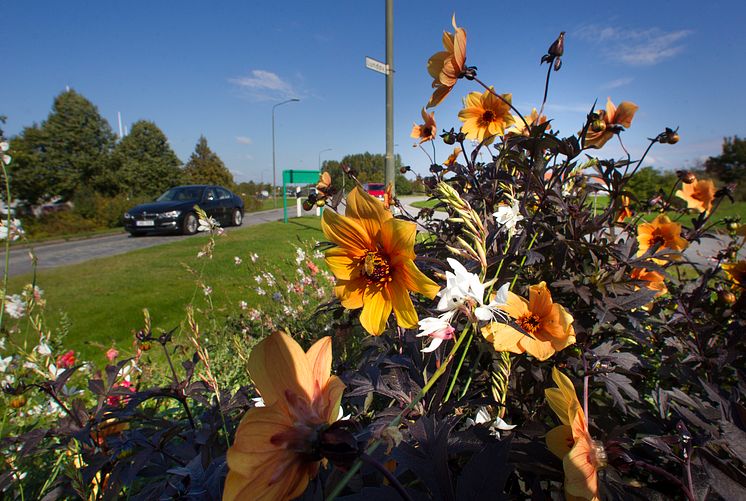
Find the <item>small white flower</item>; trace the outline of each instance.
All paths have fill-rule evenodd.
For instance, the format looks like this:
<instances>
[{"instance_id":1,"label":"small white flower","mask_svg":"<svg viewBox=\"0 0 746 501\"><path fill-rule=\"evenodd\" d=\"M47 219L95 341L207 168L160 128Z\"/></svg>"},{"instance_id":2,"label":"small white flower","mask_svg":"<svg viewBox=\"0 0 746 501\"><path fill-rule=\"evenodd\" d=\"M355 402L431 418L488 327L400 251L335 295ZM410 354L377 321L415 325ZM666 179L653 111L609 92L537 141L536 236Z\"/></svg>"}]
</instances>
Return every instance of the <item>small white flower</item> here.
<instances>
[{"instance_id":1,"label":"small white flower","mask_svg":"<svg viewBox=\"0 0 746 501\"><path fill-rule=\"evenodd\" d=\"M242 264L242 260L239 256L235 256L234 259L234 263L237 267L238 266Z\"/></svg>"},{"instance_id":2,"label":"small white flower","mask_svg":"<svg viewBox=\"0 0 746 501\"><path fill-rule=\"evenodd\" d=\"M5 165L9 165L11 163L12 159L13 158L9 155L5 154L2 156L2 160Z\"/></svg>"},{"instance_id":3,"label":"small white flower","mask_svg":"<svg viewBox=\"0 0 746 501\"><path fill-rule=\"evenodd\" d=\"M446 259L454 272L446 271L447 286L439 292L440 299L437 307L438 311L447 312L454 312L468 302L475 303L474 314L478 320L491 321L498 314L503 314L496 308L506 303L509 284L503 285L497 292L493 301L486 305L484 303L485 285L480 282L476 274L468 272L462 264L453 258Z\"/></svg>"},{"instance_id":4,"label":"small white flower","mask_svg":"<svg viewBox=\"0 0 746 501\"><path fill-rule=\"evenodd\" d=\"M296 264L300 264L301 263L306 259L306 255L304 250L300 248L297 248L296 251L296 259L295 257Z\"/></svg>"},{"instance_id":5,"label":"small white flower","mask_svg":"<svg viewBox=\"0 0 746 501\"><path fill-rule=\"evenodd\" d=\"M24 316L26 308L25 302L23 300L20 295L14 294L16 295L6 296L5 310L8 315L13 318L18 319L22 318Z\"/></svg>"},{"instance_id":6,"label":"small white flower","mask_svg":"<svg viewBox=\"0 0 746 501\"><path fill-rule=\"evenodd\" d=\"M0 358L0 372L5 373L13 359L12 355L4 358Z\"/></svg>"},{"instance_id":7,"label":"small white flower","mask_svg":"<svg viewBox=\"0 0 746 501\"><path fill-rule=\"evenodd\" d=\"M211 293L212 295L213 289L209 286L205 286L203 289L204 294L205 296L209 296Z\"/></svg>"},{"instance_id":8,"label":"small white flower","mask_svg":"<svg viewBox=\"0 0 746 501\"><path fill-rule=\"evenodd\" d=\"M517 425L510 425L501 418L499 417L492 418L486 407L483 406L478 408L477 412L473 420L469 419L467 421L469 425L482 424L487 424L492 434L499 438L500 438L500 431L509 431L515 428Z\"/></svg>"},{"instance_id":9,"label":"small white flower","mask_svg":"<svg viewBox=\"0 0 746 501\"><path fill-rule=\"evenodd\" d=\"M245 310L248 309L248 304L247 302L242 300L242 301L239 302L239 307L241 310Z\"/></svg>"},{"instance_id":10,"label":"small white flower","mask_svg":"<svg viewBox=\"0 0 746 501\"><path fill-rule=\"evenodd\" d=\"M262 397L255 397L257 398L252 398L252 400L254 403L254 407L265 407L265 404Z\"/></svg>"},{"instance_id":11,"label":"small white flower","mask_svg":"<svg viewBox=\"0 0 746 501\"><path fill-rule=\"evenodd\" d=\"M511 205L503 205L498 208L497 212L493 213L496 223L507 228L509 235L513 235L519 232L516 228L517 223L525 218L520 213L518 200L513 200Z\"/></svg>"},{"instance_id":12,"label":"small white flower","mask_svg":"<svg viewBox=\"0 0 746 501\"><path fill-rule=\"evenodd\" d=\"M4 141L0 142L0 151L4 152L8 151L9 147L9 143L7 141Z\"/></svg>"},{"instance_id":13,"label":"small white flower","mask_svg":"<svg viewBox=\"0 0 746 501\"><path fill-rule=\"evenodd\" d=\"M254 263L256 263L258 259L259 256L255 253L251 253L250 256L251 261Z\"/></svg>"},{"instance_id":14,"label":"small white flower","mask_svg":"<svg viewBox=\"0 0 746 501\"><path fill-rule=\"evenodd\" d=\"M260 275L258 275L254 277L254 279L258 285L261 285L263 281L263 277Z\"/></svg>"},{"instance_id":15,"label":"small white flower","mask_svg":"<svg viewBox=\"0 0 746 501\"><path fill-rule=\"evenodd\" d=\"M0 350L5 350L6 346L6 340L4 337L0 337Z\"/></svg>"},{"instance_id":16,"label":"small white flower","mask_svg":"<svg viewBox=\"0 0 746 501\"><path fill-rule=\"evenodd\" d=\"M46 357L51 356L52 352L51 349L44 339L42 339L39 344L35 349L40 356Z\"/></svg>"},{"instance_id":17,"label":"small white flower","mask_svg":"<svg viewBox=\"0 0 746 501\"><path fill-rule=\"evenodd\" d=\"M442 343L445 340L453 339L455 330L450 324L450 320L455 312L451 311L444 314L438 317L428 317L418 321L420 332L416 337L421 337L428 336L432 338L431 343L420 351L428 353L437 349Z\"/></svg>"},{"instance_id":18,"label":"small white flower","mask_svg":"<svg viewBox=\"0 0 746 501\"><path fill-rule=\"evenodd\" d=\"M2 380L1 384L0 382L0 387L8 386L12 386L15 382L15 376L11 374L6 374Z\"/></svg>"},{"instance_id":19,"label":"small white flower","mask_svg":"<svg viewBox=\"0 0 746 501\"><path fill-rule=\"evenodd\" d=\"M23 367L27 369L34 370L34 371L38 369L38 365L35 363L30 361L26 361L23 363Z\"/></svg>"},{"instance_id":20,"label":"small white flower","mask_svg":"<svg viewBox=\"0 0 746 501\"><path fill-rule=\"evenodd\" d=\"M201 232L208 231L212 231L220 229L220 225L216 220L211 217L209 217L205 219L200 218L199 221L198 231Z\"/></svg>"},{"instance_id":21,"label":"small white flower","mask_svg":"<svg viewBox=\"0 0 746 501\"><path fill-rule=\"evenodd\" d=\"M261 296L262 296L266 295L266 291L262 288L261 287L257 287L256 289L256 293Z\"/></svg>"}]
</instances>

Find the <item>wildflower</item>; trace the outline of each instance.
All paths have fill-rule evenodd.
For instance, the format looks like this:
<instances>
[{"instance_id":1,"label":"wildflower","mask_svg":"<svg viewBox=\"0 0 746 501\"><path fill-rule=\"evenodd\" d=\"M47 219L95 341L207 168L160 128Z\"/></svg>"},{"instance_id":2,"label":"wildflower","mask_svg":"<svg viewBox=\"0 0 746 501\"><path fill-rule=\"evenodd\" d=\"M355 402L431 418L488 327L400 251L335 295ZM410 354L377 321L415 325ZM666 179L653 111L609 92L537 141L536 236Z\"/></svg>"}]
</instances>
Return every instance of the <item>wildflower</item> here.
<instances>
[{"instance_id":1,"label":"wildflower","mask_svg":"<svg viewBox=\"0 0 746 501\"><path fill-rule=\"evenodd\" d=\"M238 266L242 264L242 259L238 256L234 256L234 263L237 267Z\"/></svg>"},{"instance_id":2,"label":"wildflower","mask_svg":"<svg viewBox=\"0 0 746 501\"><path fill-rule=\"evenodd\" d=\"M572 324L574 320L561 304L554 303L545 281L529 287L529 301L511 292L507 292L506 304L500 308L511 317L521 330L515 328L508 324L493 322L482 328L482 333L486 340L492 343L495 351L508 351L514 353L527 353L543 361L575 342L575 333Z\"/></svg>"},{"instance_id":3,"label":"wildflower","mask_svg":"<svg viewBox=\"0 0 746 501\"><path fill-rule=\"evenodd\" d=\"M128 396L120 394L126 391L134 393L135 391L134 385L128 380L124 379L119 383L115 384L112 388L114 394L109 395L106 400L108 405L115 407L120 405L120 403L126 404L129 400Z\"/></svg>"},{"instance_id":4,"label":"wildflower","mask_svg":"<svg viewBox=\"0 0 746 501\"><path fill-rule=\"evenodd\" d=\"M283 298L281 293L279 292L274 292L272 298L274 301L278 302L282 301Z\"/></svg>"},{"instance_id":5,"label":"wildflower","mask_svg":"<svg viewBox=\"0 0 746 501\"><path fill-rule=\"evenodd\" d=\"M329 173L325 171L320 174L319 181L316 186L317 191L321 192L322 195L326 195L331 187L332 183L331 177Z\"/></svg>"},{"instance_id":6,"label":"wildflower","mask_svg":"<svg viewBox=\"0 0 746 501\"><path fill-rule=\"evenodd\" d=\"M421 125L414 124L411 134L411 138L419 139L419 145L424 142L431 141L437 136L437 128L433 113L429 113L423 108L421 112L422 118L424 123Z\"/></svg>"},{"instance_id":7,"label":"wildflower","mask_svg":"<svg viewBox=\"0 0 746 501\"><path fill-rule=\"evenodd\" d=\"M620 103L618 109L608 97L607 101L606 110L602 110L598 111L600 127L595 131L591 126L587 131L584 141L584 148L601 148L617 133L631 126L632 119L639 107L633 103L627 101Z\"/></svg>"},{"instance_id":8,"label":"wildflower","mask_svg":"<svg viewBox=\"0 0 746 501\"><path fill-rule=\"evenodd\" d=\"M420 337L428 336L432 339L429 345L421 350L423 352L431 352L437 349L442 343L445 340L453 339L455 330L451 325L449 321L452 315L452 311L438 317L430 317L423 319L418 322L421 331L416 337Z\"/></svg>"},{"instance_id":9,"label":"wildflower","mask_svg":"<svg viewBox=\"0 0 746 501\"><path fill-rule=\"evenodd\" d=\"M16 241L25 233L21 225L21 221L17 219L11 219L10 227L6 226L8 220L0 219L0 240L4 240L8 238L12 241Z\"/></svg>"},{"instance_id":10,"label":"wildflower","mask_svg":"<svg viewBox=\"0 0 746 501\"><path fill-rule=\"evenodd\" d=\"M646 286L648 289L657 291L655 297L659 297L667 292L667 288L664 281L664 277L661 273L654 271L648 271L643 268L634 268L629 276L634 280L638 280L646 282Z\"/></svg>"},{"instance_id":11,"label":"wildflower","mask_svg":"<svg viewBox=\"0 0 746 501\"><path fill-rule=\"evenodd\" d=\"M480 406L477 410L477 412L473 420L469 418L470 424L473 425L477 425L482 424L487 426L498 439L500 438L500 431L509 431L515 428L517 425L511 425L504 421L501 417L497 416L493 419L488 408L484 406Z\"/></svg>"},{"instance_id":12,"label":"wildflower","mask_svg":"<svg viewBox=\"0 0 746 501\"><path fill-rule=\"evenodd\" d=\"M261 312L258 310L253 308L248 311L248 317L250 321L257 321L261 319Z\"/></svg>"},{"instance_id":13,"label":"wildflower","mask_svg":"<svg viewBox=\"0 0 746 501\"><path fill-rule=\"evenodd\" d=\"M454 14L452 18L454 33L444 32L442 40L445 51L438 52L429 58L427 66L429 74L433 79L432 86L435 90L427 105L427 108L435 107L448 95L465 69L466 51L466 33L464 29L457 27Z\"/></svg>"},{"instance_id":14,"label":"wildflower","mask_svg":"<svg viewBox=\"0 0 746 501\"><path fill-rule=\"evenodd\" d=\"M312 275L315 275L319 273L319 269L317 265L308 259L306 262L307 269L308 268Z\"/></svg>"},{"instance_id":15,"label":"wildflower","mask_svg":"<svg viewBox=\"0 0 746 501\"><path fill-rule=\"evenodd\" d=\"M338 246L326 251L326 262L338 280L334 291L344 307L350 309L363 308L359 319L364 328L373 335L380 335L384 330L392 308L399 326L407 328L416 328L418 320L409 292L418 292L432 299L438 293L438 286L415 266L414 242L416 229L415 223L393 218L390 212L385 210L382 203L357 187L348 194L346 215L342 216L330 210L324 211L322 218L322 229L327 238Z\"/></svg>"},{"instance_id":16,"label":"wildflower","mask_svg":"<svg viewBox=\"0 0 746 501\"><path fill-rule=\"evenodd\" d=\"M266 295L266 291L262 288L261 287L257 287L256 290L257 295L262 296Z\"/></svg>"},{"instance_id":17,"label":"wildflower","mask_svg":"<svg viewBox=\"0 0 746 501\"><path fill-rule=\"evenodd\" d=\"M13 357L12 356L8 356L4 358L0 358L0 373L2 373L6 372L11 363L13 359Z\"/></svg>"},{"instance_id":18,"label":"wildflower","mask_svg":"<svg viewBox=\"0 0 746 501\"><path fill-rule=\"evenodd\" d=\"M212 287L208 286L204 286L203 288L203 292L206 297L211 295L213 291Z\"/></svg>"},{"instance_id":19,"label":"wildflower","mask_svg":"<svg viewBox=\"0 0 746 501\"><path fill-rule=\"evenodd\" d=\"M15 295L6 296L5 310L7 314L11 317L15 319L19 319L23 317L26 311L26 306L25 302L20 295L14 294Z\"/></svg>"},{"instance_id":20,"label":"wildflower","mask_svg":"<svg viewBox=\"0 0 746 501\"><path fill-rule=\"evenodd\" d=\"M63 369L72 367L75 363L76 359L75 358L75 354L74 350L69 350L69 351L59 356L56 361L57 368L63 368Z\"/></svg>"},{"instance_id":21,"label":"wildflower","mask_svg":"<svg viewBox=\"0 0 746 501\"><path fill-rule=\"evenodd\" d=\"M336 420L344 387L340 379L331 375L331 337L323 337L306 352L289 336L282 332L275 332L252 349L247 366L251 377L266 406L248 409L235 434L235 441L226 454L229 472L225 482L223 500L246 499L288 500L298 497L306 488L310 480L318 474L319 462L316 443L318 433Z\"/></svg>"},{"instance_id":22,"label":"wildflower","mask_svg":"<svg viewBox=\"0 0 746 501\"><path fill-rule=\"evenodd\" d=\"M458 157L462 152L463 151L461 147L455 147L452 153L451 154L443 164L445 166L449 167L453 166L458 158Z\"/></svg>"},{"instance_id":23,"label":"wildflower","mask_svg":"<svg viewBox=\"0 0 746 501\"><path fill-rule=\"evenodd\" d=\"M689 242L681 237L681 225L671 221L666 215L662 214L655 218L652 222L638 225L638 234L637 238L639 245L637 255L640 256L646 253L649 249L658 245L662 248L669 249L673 251L683 251L689 246ZM658 259L653 260L659 264L664 264L666 260ZM678 255L672 259L679 259Z\"/></svg>"},{"instance_id":24,"label":"wildflower","mask_svg":"<svg viewBox=\"0 0 746 501\"><path fill-rule=\"evenodd\" d=\"M242 300L242 301L239 302L239 308L242 310L247 310L248 308L248 304L247 302Z\"/></svg>"},{"instance_id":25,"label":"wildflower","mask_svg":"<svg viewBox=\"0 0 746 501\"><path fill-rule=\"evenodd\" d=\"M251 258L252 263L256 263L258 259L259 256L255 253L251 253L250 256L250 260Z\"/></svg>"},{"instance_id":26,"label":"wildflower","mask_svg":"<svg viewBox=\"0 0 746 501\"><path fill-rule=\"evenodd\" d=\"M534 126L542 124L548 121L547 117L544 115L539 116L539 114L536 108L532 108L531 114L523 117L525 119L523 120L514 117L514 125L508 130L508 134L515 135L520 135L528 137L530 134L530 129L526 127L526 123L530 126Z\"/></svg>"},{"instance_id":27,"label":"wildflower","mask_svg":"<svg viewBox=\"0 0 746 501\"><path fill-rule=\"evenodd\" d=\"M116 348L112 347L107 350L105 354L107 359L110 361L108 362L113 362L119 356L119 352Z\"/></svg>"},{"instance_id":28,"label":"wildflower","mask_svg":"<svg viewBox=\"0 0 746 501\"><path fill-rule=\"evenodd\" d=\"M497 211L493 215L496 223L506 228L510 237L518 232L516 229L517 223L525 218L520 213L519 202L514 199L510 205L503 205L499 206Z\"/></svg>"},{"instance_id":29,"label":"wildflower","mask_svg":"<svg viewBox=\"0 0 746 501\"><path fill-rule=\"evenodd\" d=\"M212 232L221 229L219 224L214 218L210 217L204 218L199 218L199 222L198 231L201 232L208 231Z\"/></svg>"},{"instance_id":30,"label":"wildflower","mask_svg":"<svg viewBox=\"0 0 746 501\"><path fill-rule=\"evenodd\" d=\"M35 348L35 350L40 356L45 357L51 356L52 352L51 348L49 346L45 341L43 337Z\"/></svg>"},{"instance_id":31,"label":"wildflower","mask_svg":"<svg viewBox=\"0 0 746 501\"><path fill-rule=\"evenodd\" d=\"M455 272L446 271L446 287L437 294L440 298L437 309L444 312L453 312L459 309L466 308L468 312L474 306L474 315L478 320L487 321L494 320L495 313L499 311L499 307L504 304L507 298L507 291L509 284L503 285L489 304L484 305L484 293L485 285L479 281L479 277L475 274L468 272L462 264L453 258L448 258L447 262Z\"/></svg>"},{"instance_id":32,"label":"wildflower","mask_svg":"<svg viewBox=\"0 0 746 501\"><path fill-rule=\"evenodd\" d=\"M695 209L699 212L709 212L712 208L712 203L715 197L715 186L712 180L696 180L687 184L682 184L682 189L676 191L676 196L682 199L686 202L689 209Z\"/></svg>"},{"instance_id":33,"label":"wildflower","mask_svg":"<svg viewBox=\"0 0 746 501\"><path fill-rule=\"evenodd\" d=\"M633 216L633 212L630 207L630 197L623 195L619 198L621 199L622 207L617 217L617 222L623 222L627 218Z\"/></svg>"},{"instance_id":34,"label":"wildflower","mask_svg":"<svg viewBox=\"0 0 746 501\"><path fill-rule=\"evenodd\" d=\"M734 287L739 286L746 289L746 260L742 260L735 263L731 263L723 264L722 267L726 274L729 280L733 282Z\"/></svg>"},{"instance_id":35,"label":"wildflower","mask_svg":"<svg viewBox=\"0 0 746 501\"><path fill-rule=\"evenodd\" d=\"M295 257L296 264L300 264L301 263L306 259L306 255L304 250L300 248L296 248L296 259Z\"/></svg>"},{"instance_id":36,"label":"wildflower","mask_svg":"<svg viewBox=\"0 0 746 501\"><path fill-rule=\"evenodd\" d=\"M383 201L384 208L387 210L391 208L395 204L394 187L393 182L389 182L384 192Z\"/></svg>"},{"instance_id":37,"label":"wildflower","mask_svg":"<svg viewBox=\"0 0 746 501\"><path fill-rule=\"evenodd\" d=\"M569 378L553 367L552 376L558 388L550 388L545 390L547 401L562 423L548 432L546 437L547 445L550 451L562 459L565 476L565 494L567 500L579 498L596 501L598 497L598 487L597 470L605 466L605 453L602 446L590 436L585 414L579 402L573 385Z\"/></svg>"},{"instance_id":38,"label":"wildflower","mask_svg":"<svg viewBox=\"0 0 746 501\"><path fill-rule=\"evenodd\" d=\"M504 134L507 127L514 124L515 120L510 113L511 94L503 94L501 99L495 95L490 89L481 94L477 92L470 92L464 100L464 108L458 114L459 119L464 123L461 128L462 132L466 134L466 138L483 142L490 143L495 136Z\"/></svg>"}]
</instances>

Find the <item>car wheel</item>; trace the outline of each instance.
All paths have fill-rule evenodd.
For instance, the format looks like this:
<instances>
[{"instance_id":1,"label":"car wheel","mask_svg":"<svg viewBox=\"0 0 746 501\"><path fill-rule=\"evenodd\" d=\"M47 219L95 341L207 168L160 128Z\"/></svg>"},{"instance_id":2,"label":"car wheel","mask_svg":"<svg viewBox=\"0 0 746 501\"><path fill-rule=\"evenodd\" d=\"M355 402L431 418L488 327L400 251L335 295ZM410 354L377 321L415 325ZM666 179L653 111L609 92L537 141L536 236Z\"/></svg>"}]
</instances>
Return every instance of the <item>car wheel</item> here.
<instances>
[{"instance_id":1,"label":"car wheel","mask_svg":"<svg viewBox=\"0 0 746 501\"><path fill-rule=\"evenodd\" d=\"M243 215L240 209L236 208L233 211L231 222L233 226L241 226L243 218Z\"/></svg>"},{"instance_id":2,"label":"car wheel","mask_svg":"<svg viewBox=\"0 0 746 501\"><path fill-rule=\"evenodd\" d=\"M186 235L194 235L197 231L198 225L198 221L195 213L191 212L184 216L182 223L182 233Z\"/></svg>"}]
</instances>

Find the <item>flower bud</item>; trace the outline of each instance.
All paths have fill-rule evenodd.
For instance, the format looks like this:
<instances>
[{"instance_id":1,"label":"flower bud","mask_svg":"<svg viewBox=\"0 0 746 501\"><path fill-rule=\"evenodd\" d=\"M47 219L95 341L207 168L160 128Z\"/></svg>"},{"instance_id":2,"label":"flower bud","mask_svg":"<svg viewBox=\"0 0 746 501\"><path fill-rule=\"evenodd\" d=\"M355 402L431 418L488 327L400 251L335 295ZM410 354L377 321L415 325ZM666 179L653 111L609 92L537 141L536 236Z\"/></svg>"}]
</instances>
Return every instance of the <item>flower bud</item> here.
<instances>
[{"instance_id":1,"label":"flower bud","mask_svg":"<svg viewBox=\"0 0 746 501\"><path fill-rule=\"evenodd\" d=\"M664 132L659 135L658 138L659 142L663 144L676 144L680 139L679 135L677 131L679 129L674 130L670 128L666 128Z\"/></svg>"},{"instance_id":2,"label":"flower bud","mask_svg":"<svg viewBox=\"0 0 746 501\"><path fill-rule=\"evenodd\" d=\"M551 56L558 57L562 56L564 51L564 39L565 33L564 31L559 34L557 39L551 45L548 50L548 54Z\"/></svg>"},{"instance_id":3,"label":"flower bud","mask_svg":"<svg viewBox=\"0 0 746 501\"><path fill-rule=\"evenodd\" d=\"M149 342L143 342L141 346L141 349L144 351L149 351L151 348L151 343Z\"/></svg>"},{"instance_id":4,"label":"flower bud","mask_svg":"<svg viewBox=\"0 0 746 501\"><path fill-rule=\"evenodd\" d=\"M596 117L591 123L590 127L592 131L597 133L604 132L606 129L606 122L600 117Z\"/></svg>"},{"instance_id":5,"label":"flower bud","mask_svg":"<svg viewBox=\"0 0 746 501\"><path fill-rule=\"evenodd\" d=\"M681 181L685 184L689 184L693 183L697 180L695 175L690 171L679 170L675 172L677 173L676 174Z\"/></svg>"},{"instance_id":6,"label":"flower bud","mask_svg":"<svg viewBox=\"0 0 746 501\"><path fill-rule=\"evenodd\" d=\"M409 166L403 166L399 168L401 174L407 174L405 173L411 170L411 167Z\"/></svg>"},{"instance_id":7,"label":"flower bud","mask_svg":"<svg viewBox=\"0 0 746 501\"><path fill-rule=\"evenodd\" d=\"M443 140L445 144L451 145L455 144L456 140L456 134L453 128L452 127L450 131L445 131L440 136Z\"/></svg>"},{"instance_id":8,"label":"flower bud","mask_svg":"<svg viewBox=\"0 0 746 501\"><path fill-rule=\"evenodd\" d=\"M325 201L322 199L318 199L320 200L317 200L315 205L318 207L323 207L325 205Z\"/></svg>"},{"instance_id":9,"label":"flower bud","mask_svg":"<svg viewBox=\"0 0 746 501\"><path fill-rule=\"evenodd\" d=\"M310 200L305 200L302 205L302 206L305 211L311 211L314 205Z\"/></svg>"},{"instance_id":10,"label":"flower bud","mask_svg":"<svg viewBox=\"0 0 746 501\"><path fill-rule=\"evenodd\" d=\"M723 303L729 306L734 304L737 298L733 292L726 290L722 290L718 292L718 299Z\"/></svg>"},{"instance_id":11,"label":"flower bud","mask_svg":"<svg viewBox=\"0 0 746 501\"><path fill-rule=\"evenodd\" d=\"M19 395L10 399L10 407L14 409L18 409L24 407L27 402L25 395Z\"/></svg>"}]
</instances>

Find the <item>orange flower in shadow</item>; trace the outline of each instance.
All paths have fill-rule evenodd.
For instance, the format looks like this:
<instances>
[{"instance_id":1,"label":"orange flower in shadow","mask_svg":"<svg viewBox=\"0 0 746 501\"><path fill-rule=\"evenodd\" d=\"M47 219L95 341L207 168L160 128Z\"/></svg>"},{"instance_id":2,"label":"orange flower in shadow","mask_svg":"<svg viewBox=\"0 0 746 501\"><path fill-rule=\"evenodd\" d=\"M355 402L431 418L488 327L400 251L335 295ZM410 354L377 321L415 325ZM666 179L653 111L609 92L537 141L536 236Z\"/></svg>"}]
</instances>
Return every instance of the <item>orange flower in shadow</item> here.
<instances>
[{"instance_id":1,"label":"orange flower in shadow","mask_svg":"<svg viewBox=\"0 0 746 501\"><path fill-rule=\"evenodd\" d=\"M498 307L510 316L521 329L521 331L505 323L493 322L483 327L481 331L486 340L492 343L495 351L507 351L513 353L527 353L543 361L575 342L575 333L572 326L573 318L561 305L554 303L545 282L529 287L529 301L509 291L506 304Z\"/></svg>"},{"instance_id":2,"label":"orange flower in shadow","mask_svg":"<svg viewBox=\"0 0 746 501\"><path fill-rule=\"evenodd\" d=\"M723 264L722 267L726 274L728 279L733 282L733 286L739 286L742 288L746 288L746 260L742 260L735 263L731 263Z\"/></svg>"},{"instance_id":3,"label":"orange flower in shadow","mask_svg":"<svg viewBox=\"0 0 746 501\"><path fill-rule=\"evenodd\" d=\"M411 134L411 137L420 140L419 145L424 142L434 140L437 136L437 128L433 113L429 113L423 108L421 112L424 124L420 125L414 124Z\"/></svg>"},{"instance_id":4,"label":"orange flower in shadow","mask_svg":"<svg viewBox=\"0 0 746 501\"><path fill-rule=\"evenodd\" d=\"M456 161L458 157L462 152L463 151L461 147L455 147L453 151L442 165L449 167L453 166Z\"/></svg>"},{"instance_id":5,"label":"orange flower in shadow","mask_svg":"<svg viewBox=\"0 0 746 501\"><path fill-rule=\"evenodd\" d=\"M689 242L685 239L681 237L681 225L672 221L665 215L661 214L655 218L652 222L638 225L638 234L637 238L639 245L637 256L645 254L649 249L657 245L661 245L660 249L667 249L671 251L683 251L689 246ZM653 259L657 264L665 264L666 260L662 259ZM671 255L670 259L680 259L680 255Z\"/></svg>"},{"instance_id":6,"label":"orange flower in shadow","mask_svg":"<svg viewBox=\"0 0 746 501\"><path fill-rule=\"evenodd\" d=\"M248 410L236 431L234 442L226 454L229 471L226 479L223 500L251 499L256 500L289 500L301 495L318 470L320 462L314 444L319 431L336 420L344 385L339 378L331 375L331 337L320 338L306 353L290 336L282 332L275 332L254 347L248 360L248 371L266 406Z\"/></svg>"},{"instance_id":7,"label":"orange flower in shadow","mask_svg":"<svg viewBox=\"0 0 746 501\"><path fill-rule=\"evenodd\" d=\"M393 182L389 182L385 190L383 198L383 202L384 208L388 210L395 203L394 196L393 192L394 188Z\"/></svg>"},{"instance_id":8,"label":"orange flower in shadow","mask_svg":"<svg viewBox=\"0 0 746 501\"><path fill-rule=\"evenodd\" d=\"M526 126L523 119L514 117L514 125L508 132L508 134L517 135L522 135L528 137L530 134L530 130ZM533 107L531 114L527 116L524 116L525 121L530 126L534 126L542 124L548 121L547 117L544 115L539 116L537 109Z\"/></svg>"},{"instance_id":9,"label":"orange flower in shadow","mask_svg":"<svg viewBox=\"0 0 746 501\"><path fill-rule=\"evenodd\" d=\"M634 280L637 280L646 282L645 287L651 290L657 291L655 296L656 298L668 292L665 284L664 277L661 273L654 271L648 271L643 268L634 268L629 276Z\"/></svg>"},{"instance_id":10,"label":"orange flower in shadow","mask_svg":"<svg viewBox=\"0 0 746 501\"><path fill-rule=\"evenodd\" d=\"M634 216L634 214L630 207L630 197L623 195L619 198L621 199L622 207L617 217L617 222L622 223L626 218Z\"/></svg>"},{"instance_id":11,"label":"orange flower in shadow","mask_svg":"<svg viewBox=\"0 0 746 501\"><path fill-rule=\"evenodd\" d=\"M416 229L415 223L394 218L384 207L382 203L357 187L348 194L345 217L330 210L323 211L322 228L325 236L337 246L326 251L325 258L327 264L338 280L334 291L344 307L350 309L362 308L360 323L370 334L379 335L384 331L388 319L393 309L398 325L405 328L417 328L418 318L409 291L418 292L431 299L438 293L439 287L415 266L414 244Z\"/></svg>"},{"instance_id":12,"label":"orange flower in shadow","mask_svg":"<svg viewBox=\"0 0 746 501\"><path fill-rule=\"evenodd\" d=\"M715 186L712 180L697 180L688 184L683 184L681 190L677 190L676 196L686 201L688 209L695 209L700 212L709 212L712 207L712 203L715 197Z\"/></svg>"},{"instance_id":13,"label":"orange flower in shadow","mask_svg":"<svg viewBox=\"0 0 746 501\"><path fill-rule=\"evenodd\" d=\"M461 128L462 132L466 134L466 138L489 143L498 135L503 135L506 128L516 123L510 112L510 106L487 89L484 93L474 92L469 93L464 100L464 107L458 114L459 119L464 123ZM507 102L511 102L512 94L503 94L502 96Z\"/></svg>"},{"instance_id":14,"label":"orange flower in shadow","mask_svg":"<svg viewBox=\"0 0 746 501\"><path fill-rule=\"evenodd\" d=\"M466 53L466 33L464 29L457 27L454 14L452 18L454 33L444 32L442 39L444 50L433 55L428 61L427 68L433 80L432 86L435 90L426 108L436 107L447 96L455 85L465 67Z\"/></svg>"},{"instance_id":15,"label":"orange flower in shadow","mask_svg":"<svg viewBox=\"0 0 746 501\"><path fill-rule=\"evenodd\" d=\"M592 127L588 129L584 141L584 148L601 148L617 133L625 128L629 128L635 114L639 107L633 103L627 101L620 103L618 109L608 97L607 101L606 110L601 110L597 112L603 124L599 129L594 131Z\"/></svg>"},{"instance_id":16,"label":"orange flower in shadow","mask_svg":"<svg viewBox=\"0 0 746 501\"><path fill-rule=\"evenodd\" d=\"M545 390L546 399L563 424L547 432L546 440L549 450L562 460L565 477L565 494L567 500L582 499L595 501L599 500L597 470L605 466L605 454L602 446L590 436L585 414L576 395L574 386L568 377L553 368L552 377L559 388L550 388Z\"/></svg>"}]
</instances>

